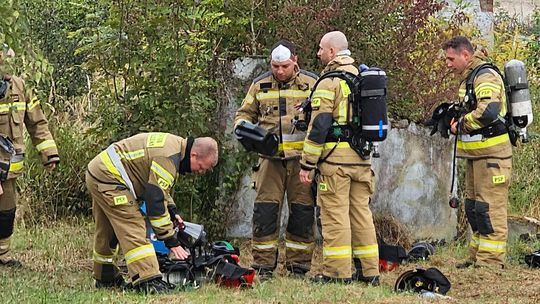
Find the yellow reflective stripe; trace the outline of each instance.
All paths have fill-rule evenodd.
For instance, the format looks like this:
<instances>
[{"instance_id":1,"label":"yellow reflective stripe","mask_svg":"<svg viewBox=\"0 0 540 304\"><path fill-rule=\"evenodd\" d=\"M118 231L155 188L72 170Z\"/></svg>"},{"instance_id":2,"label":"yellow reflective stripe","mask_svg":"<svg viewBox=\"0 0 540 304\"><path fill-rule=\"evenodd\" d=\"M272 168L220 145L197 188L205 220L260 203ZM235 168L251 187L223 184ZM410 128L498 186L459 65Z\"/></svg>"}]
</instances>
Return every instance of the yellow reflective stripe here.
<instances>
[{"instance_id":1,"label":"yellow reflective stripe","mask_svg":"<svg viewBox=\"0 0 540 304\"><path fill-rule=\"evenodd\" d=\"M263 241L261 242L257 241L253 241L252 244L253 248L263 250L268 249L277 248L277 245L278 241L276 240L271 240L269 241Z\"/></svg>"},{"instance_id":2,"label":"yellow reflective stripe","mask_svg":"<svg viewBox=\"0 0 540 304\"><path fill-rule=\"evenodd\" d=\"M308 90L303 90L305 91L299 90L290 89L288 90L284 90L280 91L280 95L281 97L292 98L305 98L309 97L310 93L310 91Z\"/></svg>"},{"instance_id":3,"label":"yellow reflective stripe","mask_svg":"<svg viewBox=\"0 0 540 304\"><path fill-rule=\"evenodd\" d=\"M14 102L12 103L0 104L0 113L14 111L22 111L26 110L26 103L24 102Z\"/></svg>"},{"instance_id":4,"label":"yellow reflective stripe","mask_svg":"<svg viewBox=\"0 0 540 304\"><path fill-rule=\"evenodd\" d=\"M30 111L36 107L36 106L40 104L40 102L38 98L37 97L33 97L31 101L27 104L27 110Z\"/></svg>"},{"instance_id":5,"label":"yellow reflective stripe","mask_svg":"<svg viewBox=\"0 0 540 304\"><path fill-rule=\"evenodd\" d=\"M276 99L280 98L279 97L279 91L268 91L266 92L259 92L256 94L256 98L259 100Z\"/></svg>"},{"instance_id":6,"label":"yellow reflective stripe","mask_svg":"<svg viewBox=\"0 0 540 304\"><path fill-rule=\"evenodd\" d=\"M469 247L474 248L478 248L479 243L479 239L478 236L473 235L470 241L469 246Z\"/></svg>"},{"instance_id":7,"label":"yellow reflective stripe","mask_svg":"<svg viewBox=\"0 0 540 304\"><path fill-rule=\"evenodd\" d=\"M346 81L344 80L340 80L340 85L343 97L347 97L349 96L351 92L349 87Z\"/></svg>"},{"instance_id":8,"label":"yellow reflective stripe","mask_svg":"<svg viewBox=\"0 0 540 304\"><path fill-rule=\"evenodd\" d=\"M153 228L154 227L162 227L172 223L169 215L168 214L166 215L161 217L157 219L151 219L150 222Z\"/></svg>"},{"instance_id":9,"label":"yellow reflective stripe","mask_svg":"<svg viewBox=\"0 0 540 304\"><path fill-rule=\"evenodd\" d=\"M278 149L279 151L288 150L302 150L304 146L304 141L299 141L295 142L285 142L281 144L279 144Z\"/></svg>"},{"instance_id":10,"label":"yellow reflective stripe","mask_svg":"<svg viewBox=\"0 0 540 304\"><path fill-rule=\"evenodd\" d=\"M308 243L304 242L293 241L291 240L286 239L285 242L286 247L290 249L297 250L311 251L312 250L313 242Z\"/></svg>"},{"instance_id":11,"label":"yellow reflective stripe","mask_svg":"<svg viewBox=\"0 0 540 304\"><path fill-rule=\"evenodd\" d=\"M312 99L319 98L326 98L324 99L334 100L335 98L335 92L333 91L321 89L316 89L313 93Z\"/></svg>"},{"instance_id":12,"label":"yellow reflective stripe","mask_svg":"<svg viewBox=\"0 0 540 304\"><path fill-rule=\"evenodd\" d=\"M505 134L479 141L469 142L464 142L460 140L459 139L457 143L457 147L458 149L467 150L471 150L487 148L503 143L509 141L509 137L507 133L505 133Z\"/></svg>"},{"instance_id":13,"label":"yellow reflective stripe","mask_svg":"<svg viewBox=\"0 0 540 304\"><path fill-rule=\"evenodd\" d=\"M109 172L119 181L123 184L127 186L126 182L124 181L119 172L116 168L112 163L109 156L106 151L102 151L99 155L101 160L106 167Z\"/></svg>"},{"instance_id":14,"label":"yellow reflective stripe","mask_svg":"<svg viewBox=\"0 0 540 304\"><path fill-rule=\"evenodd\" d=\"M342 125L347 123L347 112L348 100L346 97L339 103L338 108L338 113L337 122Z\"/></svg>"},{"instance_id":15,"label":"yellow reflective stripe","mask_svg":"<svg viewBox=\"0 0 540 304\"><path fill-rule=\"evenodd\" d=\"M141 150L138 150L130 152L119 152L118 154L121 159L132 160L139 158L144 157L145 154L144 149L139 149Z\"/></svg>"},{"instance_id":16,"label":"yellow reflective stripe","mask_svg":"<svg viewBox=\"0 0 540 304\"><path fill-rule=\"evenodd\" d=\"M502 241L494 241L481 238L479 240L478 250L494 252L502 253L506 252L506 242Z\"/></svg>"},{"instance_id":17,"label":"yellow reflective stripe","mask_svg":"<svg viewBox=\"0 0 540 304\"><path fill-rule=\"evenodd\" d=\"M148 244L133 249L127 252L125 255L126 264L130 264L141 259L148 257L156 256L154 248L152 244Z\"/></svg>"},{"instance_id":18,"label":"yellow reflective stripe","mask_svg":"<svg viewBox=\"0 0 540 304\"><path fill-rule=\"evenodd\" d=\"M324 144L324 149L326 150L333 149L337 142L328 142ZM341 142L337 145L336 149L349 148L350 148L350 146L348 142Z\"/></svg>"},{"instance_id":19,"label":"yellow reflective stripe","mask_svg":"<svg viewBox=\"0 0 540 304\"><path fill-rule=\"evenodd\" d=\"M174 176L157 163L153 161L152 160L151 170L153 171L161 177L167 182L170 184L168 185L173 185L174 180Z\"/></svg>"},{"instance_id":20,"label":"yellow reflective stripe","mask_svg":"<svg viewBox=\"0 0 540 304\"><path fill-rule=\"evenodd\" d=\"M50 149L52 148L56 148L56 145L54 140L50 139L49 140L45 140L36 146L37 151L40 152L44 150Z\"/></svg>"},{"instance_id":21,"label":"yellow reflective stripe","mask_svg":"<svg viewBox=\"0 0 540 304\"><path fill-rule=\"evenodd\" d=\"M370 245L367 245L363 246L353 247L353 253L354 257L361 258L374 257L378 256L378 244L374 244Z\"/></svg>"},{"instance_id":22,"label":"yellow reflective stripe","mask_svg":"<svg viewBox=\"0 0 540 304\"><path fill-rule=\"evenodd\" d=\"M482 91L487 89L487 90L499 92L501 91L501 86L496 84L485 82L475 87L475 93L478 94L478 92Z\"/></svg>"},{"instance_id":23,"label":"yellow reflective stripe","mask_svg":"<svg viewBox=\"0 0 540 304\"><path fill-rule=\"evenodd\" d=\"M305 98L309 97L310 91L308 90L304 91L300 90L288 89L290 90L270 90L266 92L259 92L255 95L258 100L277 99L280 97L287 98ZM251 97L251 101L248 101L248 96L246 96L245 102L247 102L251 103L253 97Z\"/></svg>"},{"instance_id":24,"label":"yellow reflective stripe","mask_svg":"<svg viewBox=\"0 0 540 304\"><path fill-rule=\"evenodd\" d=\"M323 147L321 146L319 146L313 145L306 141L305 143L304 141L303 151L309 154L319 156L321 155Z\"/></svg>"},{"instance_id":25,"label":"yellow reflective stripe","mask_svg":"<svg viewBox=\"0 0 540 304\"><path fill-rule=\"evenodd\" d=\"M155 148L164 147L165 142L168 134L166 133L156 132L154 133L150 133L147 139L147 145L145 145L149 148Z\"/></svg>"},{"instance_id":26,"label":"yellow reflective stripe","mask_svg":"<svg viewBox=\"0 0 540 304\"><path fill-rule=\"evenodd\" d=\"M22 161L10 163L9 172L16 172L22 170L22 169L24 166L24 160L22 160Z\"/></svg>"},{"instance_id":27,"label":"yellow reflective stripe","mask_svg":"<svg viewBox=\"0 0 540 304\"><path fill-rule=\"evenodd\" d=\"M93 256L93 261L99 264L113 264L113 255L104 255L97 253L94 249Z\"/></svg>"},{"instance_id":28,"label":"yellow reflective stripe","mask_svg":"<svg viewBox=\"0 0 540 304\"><path fill-rule=\"evenodd\" d=\"M352 255L352 251L351 246L340 246L336 247L324 247L323 250L323 254L324 258L331 259L342 259L346 258L350 259Z\"/></svg>"},{"instance_id":29,"label":"yellow reflective stripe","mask_svg":"<svg viewBox=\"0 0 540 304\"><path fill-rule=\"evenodd\" d=\"M475 118L473 117L472 112L465 115L464 118L467 122L469 122L472 129L479 129L483 127L483 125L479 124Z\"/></svg>"},{"instance_id":30,"label":"yellow reflective stripe","mask_svg":"<svg viewBox=\"0 0 540 304\"><path fill-rule=\"evenodd\" d=\"M254 97L250 94L248 93L244 99L243 102L243 104L250 104L254 101Z\"/></svg>"}]
</instances>

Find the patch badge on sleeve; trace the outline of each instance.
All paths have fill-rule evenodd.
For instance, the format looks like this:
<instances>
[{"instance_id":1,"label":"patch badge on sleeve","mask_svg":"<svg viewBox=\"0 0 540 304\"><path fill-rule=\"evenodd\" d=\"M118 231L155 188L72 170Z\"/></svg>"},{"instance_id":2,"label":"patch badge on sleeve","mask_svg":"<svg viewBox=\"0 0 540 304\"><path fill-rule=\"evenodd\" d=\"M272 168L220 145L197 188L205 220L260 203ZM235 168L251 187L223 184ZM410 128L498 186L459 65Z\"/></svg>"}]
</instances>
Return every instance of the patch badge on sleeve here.
<instances>
[{"instance_id":1,"label":"patch badge on sleeve","mask_svg":"<svg viewBox=\"0 0 540 304\"><path fill-rule=\"evenodd\" d=\"M493 176L492 178L493 184L501 184L505 183L505 177L504 175L501 175L497 176Z\"/></svg>"},{"instance_id":2,"label":"patch badge on sleeve","mask_svg":"<svg viewBox=\"0 0 540 304\"><path fill-rule=\"evenodd\" d=\"M147 147L152 148L160 147L164 147L167 135L167 133L152 133L148 136L147 141Z\"/></svg>"},{"instance_id":3,"label":"patch badge on sleeve","mask_svg":"<svg viewBox=\"0 0 540 304\"><path fill-rule=\"evenodd\" d=\"M319 190L322 191L328 191L328 187L326 183L320 183L319 186Z\"/></svg>"},{"instance_id":4,"label":"patch badge on sleeve","mask_svg":"<svg viewBox=\"0 0 540 304\"><path fill-rule=\"evenodd\" d=\"M481 90L481 91L477 93L477 98L488 98L492 96L493 91L490 89L485 89Z\"/></svg>"},{"instance_id":5,"label":"patch badge on sleeve","mask_svg":"<svg viewBox=\"0 0 540 304\"><path fill-rule=\"evenodd\" d=\"M313 110L318 110L320 107L320 102L321 102L320 98L313 98L311 101L311 106Z\"/></svg>"},{"instance_id":6,"label":"patch badge on sleeve","mask_svg":"<svg viewBox=\"0 0 540 304\"><path fill-rule=\"evenodd\" d=\"M126 195L121 195L123 196L118 196L114 197L114 204L116 205L120 205L127 204L129 201Z\"/></svg>"},{"instance_id":7,"label":"patch badge on sleeve","mask_svg":"<svg viewBox=\"0 0 540 304\"><path fill-rule=\"evenodd\" d=\"M163 190L167 190L170 186L168 182L162 178L159 178L158 180L158 184Z\"/></svg>"}]
</instances>

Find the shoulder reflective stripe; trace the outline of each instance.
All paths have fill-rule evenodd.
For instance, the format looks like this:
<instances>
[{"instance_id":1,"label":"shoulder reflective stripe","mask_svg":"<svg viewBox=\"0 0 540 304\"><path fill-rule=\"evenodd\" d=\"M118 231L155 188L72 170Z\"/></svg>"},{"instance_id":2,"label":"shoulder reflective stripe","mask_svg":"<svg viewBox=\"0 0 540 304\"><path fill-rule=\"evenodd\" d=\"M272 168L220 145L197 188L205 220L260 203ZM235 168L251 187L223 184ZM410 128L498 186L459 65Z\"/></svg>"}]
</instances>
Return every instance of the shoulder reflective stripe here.
<instances>
[{"instance_id":1,"label":"shoulder reflective stripe","mask_svg":"<svg viewBox=\"0 0 540 304\"><path fill-rule=\"evenodd\" d=\"M473 117L472 112L471 113L467 113L464 117L464 120L470 125L472 129L477 130L475 129L479 129L483 127L483 125L479 124L475 118Z\"/></svg>"},{"instance_id":2,"label":"shoulder reflective stripe","mask_svg":"<svg viewBox=\"0 0 540 304\"><path fill-rule=\"evenodd\" d=\"M166 139L168 134L166 133L151 133L148 135L146 147L147 146L149 148L155 148L164 147Z\"/></svg>"},{"instance_id":3,"label":"shoulder reflective stripe","mask_svg":"<svg viewBox=\"0 0 540 304\"><path fill-rule=\"evenodd\" d=\"M311 251L314 243L299 242L286 239L285 242L286 247L292 249L308 251Z\"/></svg>"},{"instance_id":4,"label":"shoulder reflective stripe","mask_svg":"<svg viewBox=\"0 0 540 304\"><path fill-rule=\"evenodd\" d=\"M347 97L344 97L340 102L338 106L338 115L337 120L338 124L342 125L347 124L348 120L347 107L349 102Z\"/></svg>"},{"instance_id":5,"label":"shoulder reflective stripe","mask_svg":"<svg viewBox=\"0 0 540 304\"><path fill-rule=\"evenodd\" d=\"M283 144L279 144L278 146L278 150L282 151L285 150L302 150L304 146L304 141L297 141L295 142L284 142Z\"/></svg>"},{"instance_id":6,"label":"shoulder reflective stripe","mask_svg":"<svg viewBox=\"0 0 540 304\"><path fill-rule=\"evenodd\" d=\"M112 163L107 152L108 151L102 151L99 155L101 160L106 167L109 172L119 181L123 184L127 186L125 181L122 178L119 172Z\"/></svg>"},{"instance_id":7,"label":"shoulder reflective stripe","mask_svg":"<svg viewBox=\"0 0 540 304\"><path fill-rule=\"evenodd\" d=\"M242 104L250 104L254 101L254 97L250 94L248 93L244 99Z\"/></svg>"},{"instance_id":8,"label":"shoulder reflective stripe","mask_svg":"<svg viewBox=\"0 0 540 304\"><path fill-rule=\"evenodd\" d=\"M319 98L326 98L324 99L334 100L335 98L335 92L333 91L321 89L316 89L313 93L312 99Z\"/></svg>"},{"instance_id":9,"label":"shoulder reflective stripe","mask_svg":"<svg viewBox=\"0 0 540 304\"><path fill-rule=\"evenodd\" d=\"M277 245L278 241L276 240L272 240L268 241L262 241L264 242L253 241L252 246L256 249L264 250L267 249L277 248Z\"/></svg>"},{"instance_id":10,"label":"shoulder reflective stripe","mask_svg":"<svg viewBox=\"0 0 540 304\"><path fill-rule=\"evenodd\" d=\"M99 264L112 264L114 255L104 255L97 253L94 249L93 254L93 261Z\"/></svg>"},{"instance_id":11,"label":"shoulder reflective stripe","mask_svg":"<svg viewBox=\"0 0 540 304\"><path fill-rule=\"evenodd\" d=\"M273 91L269 91L265 92L261 91L256 94L256 98L259 100L278 99L279 97L279 92L274 90Z\"/></svg>"},{"instance_id":12,"label":"shoulder reflective stripe","mask_svg":"<svg viewBox=\"0 0 540 304\"><path fill-rule=\"evenodd\" d=\"M349 260L352 256L352 253L351 246L340 246L338 247L323 247L323 254L324 258L329 259L344 259L348 258Z\"/></svg>"},{"instance_id":13,"label":"shoulder reflective stripe","mask_svg":"<svg viewBox=\"0 0 540 304\"><path fill-rule=\"evenodd\" d=\"M467 150L471 150L487 148L503 143L509 141L509 137L507 133L501 135L483 140L477 141L472 141L468 142L458 139L457 146L458 149ZM475 135L473 138L476 137Z\"/></svg>"},{"instance_id":14,"label":"shoulder reflective stripe","mask_svg":"<svg viewBox=\"0 0 540 304\"><path fill-rule=\"evenodd\" d=\"M309 154L319 156L321 155L323 147L321 146L316 146L311 144L307 142L304 142L304 144L303 151Z\"/></svg>"},{"instance_id":15,"label":"shoulder reflective stripe","mask_svg":"<svg viewBox=\"0 0 540 304\"><path fill-rule=\"evenodd\" d=\"M22 160L18 162L14 162L10 163L9 172L16 172L22 170L22 169L24 166L24 160Z\"/></svg>"},{"instance_id":16,"label":"shoulder reflective stripe","mask_svg":"<svg viewBox=\"0 0 540 304\"><path fill-rule=\"evenodd\" d=\"M174 177L171 173L166 170L156 162L152 160L151 169L153 171L161 177L171 185L172 185L174 181Z\"/></svg>"},{"instance_id":17,"label":"shoulder reflective stripe","mask_svg":"<svg viewBox=\"0 0 540 304\"><path fill-rule=\"evenodd\" d=\"M41 142L41 143L36 146L37 151L40 152L44 150L50 149L52 148L56 148L56 145L54 140L50 139L51 140L45 140Z\"/></svg>"},{"instance_id":18,"label":"shoulder reflective stripe","mask_svg":"<svg viewBox=\"0 0 540 304\"><path fill-rule=\"evenodd\" d=\"M39 98L35 97L27 104L27 110L29 111L33 110L36 106L40 104Z\"/></svg>"},{"instance_id":19,"label":"shoulder reflective stripe","mask_svg":"<svg viewBox=\"0 0 540 304\"><path fill-rule=\"evenodd\" d=\"M138 150L130 152L120 152L118 153L121 159L132 160L134 160L139 158L144 157L145 154L144 149L139 149L141 150Z\"/></svg>"},{"instance_id":20,"label":"shoulder reflective stripe","mask_svg":"<svg viewBox=\"0 0 540 304\"><path fill-rule=\"evenodd\" d=\"M164 216L156 219L150 220L152 227L162 227L172 223L170 219L170 215L167 214Z\"/></svg>"},{"instance_id":21,"label":"shoulder reflective stripe","mask_svg":"<svg viewBox=\"0 0 540 304\"><path fill-rule=\"evenodd\" d=\"M501 91L501 86L497 84L484 82L479 85L475 87L475 92L478 92L484 89L490 89L499 92Z\"/></svg>"},{"instance_id":22,"label":"shoulder reflective stripe","mask_svg":"<svg viewBox=\"0 0 540 304\"><path fill-rule=\"evenodd\" d=\"M340 80L340 85L343 98L344 97L348 97L350 95L351 91L346 81L344 80Z\"/></svg>"},{"instance_id":23,"label":"shoulder reflective stripe","mask_svg":"<svg viewBox=\"0 0 540 304\"><path fill-rule=\"evenodd\" d=\"M147 257L154 257L156 256L154 248L152 244L148 244L133 249L129 251L125 254L125 258L126 262L128 265L134 262Z\"/></svg>"},{"instance_id":24,"label":"shoulder reflective stripe","mask_svg":"<svg viewBox=\"0 0 540 304\"><path fill-rule=\"evenodd\" d=\"M363 125L362 128L364 130L379 130L380 128L380 126L378 125ZM383 125L382 128L383 130L387 130L388 129L388 125Z\"/></svg>"},{"instance_id":25,"label":"shoulder reflective stripe","mask_svg":"<svg viewBox=\"0 0 540 304\"><path fill-rule=\"evenodd\" d=\"M496 241L480 238L479 241L478 250L502 253L506 252L506 242L502 241Z\"/></svg>"},{"instance_id":26,"label":"shoulder reflective stripe","mask_svg":"<svg viewBox=\"0 0 540 304\"><path fill-rule=\"evenodd\" d=\"M353 253L354 257L361 258L374 257L378 256L379 253L378 248L378 244L374 244L370 245L367 245L363 246L353 247Z\"/></svg>"}]
</instances>

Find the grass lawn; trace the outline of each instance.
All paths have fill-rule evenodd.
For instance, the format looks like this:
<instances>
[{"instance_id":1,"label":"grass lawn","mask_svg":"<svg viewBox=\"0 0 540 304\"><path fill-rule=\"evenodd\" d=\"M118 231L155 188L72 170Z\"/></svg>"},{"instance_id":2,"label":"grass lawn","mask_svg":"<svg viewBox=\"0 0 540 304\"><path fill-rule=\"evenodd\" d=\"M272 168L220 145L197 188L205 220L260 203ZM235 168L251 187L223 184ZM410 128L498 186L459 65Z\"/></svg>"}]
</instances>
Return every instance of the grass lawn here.
<instances>
[{"instance_id":1,"label":"grass lawn","mask_svg":"<svg viewBox=\"0 0 540 304\"><path fill-rule=\"evenodd\" d=\"M414 268L415 264L402 265L397 271L383 274L381 287L370 287L357 283L350 285L314 285L306 281L284 276L282 268L275 279L262 283L257 282L254 288L247 290L229 289L208 285L196 290L189 290L163 296L145 296L130 292L98 289L94 288L91 276L91 261L93 225L89 220L67 221L53 223L41 228L31 228L17 227L15 234L13 251L26 266L20 270L0 269L0 287L1 303L374 303L429 303L435 300L421 299L416 294L397 294L393 292L393 285L399 273ZM540 270L529 269L517 261L524 252L529 252L540 244L511 243L509 263L505 270L475 269L458 270L452 265L463 260L466 254L466 249L463 245L453 244L438 248L436 253L429 261L418 264L425 267L435 266L447 275L453 286L448 294L452 299L438 300L434 302L465 303L540 303ZM251 258L247 249L250 242L242 242L242 264L249 265ZM320 261L320 251L315 256L314 261ZM313 266L313 272L319 271L320 266Z\"/></svg>"}]
</instances>

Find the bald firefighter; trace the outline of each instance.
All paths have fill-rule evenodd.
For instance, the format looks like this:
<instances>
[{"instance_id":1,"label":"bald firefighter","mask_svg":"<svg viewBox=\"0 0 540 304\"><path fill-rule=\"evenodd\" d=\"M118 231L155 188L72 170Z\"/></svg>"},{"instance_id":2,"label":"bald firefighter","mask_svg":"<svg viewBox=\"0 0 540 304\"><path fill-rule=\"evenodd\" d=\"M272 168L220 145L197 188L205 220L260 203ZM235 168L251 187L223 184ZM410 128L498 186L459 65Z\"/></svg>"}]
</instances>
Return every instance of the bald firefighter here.
<instances>
[{"instance_id":1,"label":"bald firefighter","mask_svg":"<svg viewBox=\"0 0 540 304\"><path fill-rule=\"evenodd\" d=\"M113 261L117 252L117 243L125 256L129 278L134 289L147 293L159 293L167 291L174 287L163 282L154 248L147 238L145 219L139 210L139 202L145 200L148 219L158 239L163 241L177 259L184 259L189 255L180 245L172 222L182 220L176 213L176 206L171 195L172 188L179 174L194 173L201 174L215 166L218 159L218 148L215 140L208 137L185 139L175 135L166 133L142 133L120 141L113 144L103 151L89 163L86 178L87 187L92 197L92 206L96 227L93 258L94 262L93 272L97 287L120 287L124 285L124 280Z\"/></svg>"},{"instance_id":2,"label":"bald firefighter","mask_svg":"<svg viewBox=\"0 0 540 304\"><path fill-rule=\"evenodd\" d=\"M494 265L498 267L504 267L507 239L507 217L508 191L511 177L512 161L512 148L509 135L502 119L506 114L507 106L504 82L500 75L490 68L475 69L486 62L487 58L485 53L479 50L475 52L473 46L467 38L462 36L456 36L448 41L443 45L446 55L447 66L462 80L459 90L459 100L465 108L466 112L459 121L451 121L451 133L458 134L457 149L457 157L466 159L465 206L466 216L473 232L472 238L470 242L470 253L469 260L456 266L462 268L475 265L479 266ZM466 83L469 77L474 77L472 87L475 96L466 92Z\"/></svg>"},{"instance_id":3,"label":"bald firefighter","mask_svg":"<svg viewBox=\"0 0 540 304\"><path fill-rule=\"evenodd\" d=\"M41 108L39 99L26 89L24 79L2 72L3 56L15 56L13 50L8 48L4 51L0 50L0 134L5 135L13 144L14 150L9 162L8 175L0 182L4 193L0 195L0 266L7 266L18 267L22 266L21 262L10 256L10 239L13 232L17 200L16 178L22 175L25 147L23 131L25 127L47 170L52 171L59 161L57 147L49 129L47 120Z\"/></svg>"},{"instance_id":4,"label":"bald firefighter","mask_svg":"<svg viewBox=\"0 0 540 304\"><path fill-rule=\"evenodd\" d=\"M315 283L332 283L337 282L350 283L352 278L352 257L355 261L356 271L354 275L355 279L374 285L379 285L378 248L372 214L369 207L369 199L374 190L374 176L369 159L363 159L352 149L349 142L339 140L331 136L331 130L338 128L345 132L351 116L348 95L351 91L345 81L338 78L328 78L322 80L316 87L311 100L312 116L304 146L301 162L300 180L304 183L311 183L314 170L318 167L320 174L318 182L317 204L320 208L323 240L323 273L311 278ZM322 74L331 71L340 70L358 74L349 50L346 36L337 30L323 35L319 45L318 57L325 66Z\"/></svg>"},{"instance_id":5,"label":"bald firefighter","mask_svg":"<svg viewBox=\"0 0 540 304\"><path fill-rule=\"evenodd\" d=\"M292 122L303 119L303 115L295 107L307 99L317 78L315 74L299 69L294 45L287 41L281 41L272 46L271 61L271 70L261 75L254 80L235 117L235 126L244 121L255 124L279 136L279 149L275 155L261 154L257 164L254 168L254 187L257 193L254 205L252 251L255 263L251 266L256 269L262 279L271 278L277 263L280 216L285 193L287 197L289 213L285 239L286 255L286 268L290 274L302 277L310 268L314 242L314 199L310 186L301 184L298 177L300 156L306 129L299 128Z\"/></svg>"}]
</instances>

